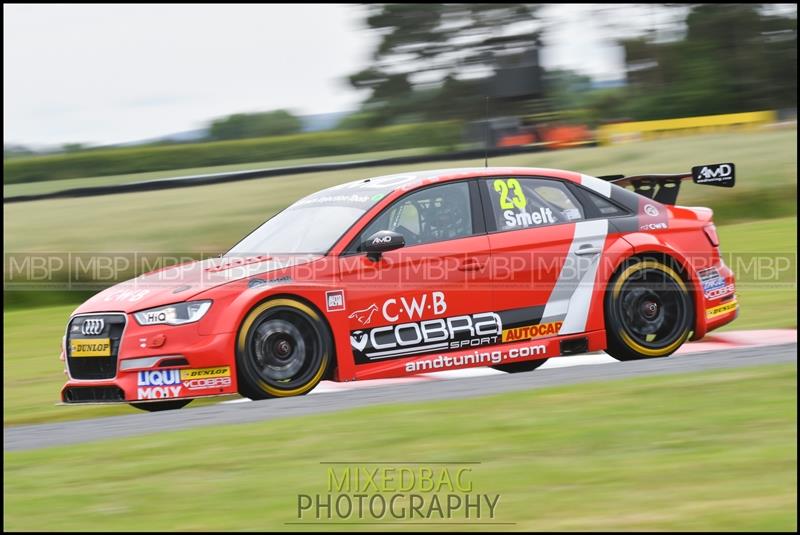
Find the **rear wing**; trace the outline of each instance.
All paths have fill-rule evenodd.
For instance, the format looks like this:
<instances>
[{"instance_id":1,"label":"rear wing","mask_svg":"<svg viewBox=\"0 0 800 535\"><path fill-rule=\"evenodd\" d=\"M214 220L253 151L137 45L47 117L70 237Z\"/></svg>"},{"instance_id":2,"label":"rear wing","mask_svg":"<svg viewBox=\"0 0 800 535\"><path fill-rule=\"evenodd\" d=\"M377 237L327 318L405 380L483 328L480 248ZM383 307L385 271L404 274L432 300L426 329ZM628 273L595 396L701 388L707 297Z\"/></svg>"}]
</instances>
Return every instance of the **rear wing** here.
<instances>
[{"instance_id":1,"label":"rear wing","mask_svg":"<svg viewBox=\"0 0 800 535\"><path fill-rule=\"evenodd\" d=\"M597 177L622 187L632 186L635 193L664 204L672 205L676 203L681 182L690 178L697 184L724 187L733 187L735 183L735 165L731 163L722 163L696 166L689 173L675 174L662 174L640 175L633 176L615 175Z\"/></svg>"}]
</instances>

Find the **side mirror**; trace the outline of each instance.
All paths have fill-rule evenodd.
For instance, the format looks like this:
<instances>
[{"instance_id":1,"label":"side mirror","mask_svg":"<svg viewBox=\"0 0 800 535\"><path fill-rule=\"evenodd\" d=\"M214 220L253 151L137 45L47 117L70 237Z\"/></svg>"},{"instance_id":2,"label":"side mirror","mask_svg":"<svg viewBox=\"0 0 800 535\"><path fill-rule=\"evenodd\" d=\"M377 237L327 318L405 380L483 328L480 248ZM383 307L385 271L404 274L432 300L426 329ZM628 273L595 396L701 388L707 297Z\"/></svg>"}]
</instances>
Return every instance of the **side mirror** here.
<instances>
[{"instance_id":1,"label":"side mirror","mask_svg":"<svg viewBox=\"0 0 800 535\"><path fill-rule=\"evenodd\" d=\"M361 246L361 250L367 253L367 258L377 262L382 253L400 248L405 245L405 239L401 234L392 231L384 230L375 233L366 239Z\"/></svg>"}]
</instances>

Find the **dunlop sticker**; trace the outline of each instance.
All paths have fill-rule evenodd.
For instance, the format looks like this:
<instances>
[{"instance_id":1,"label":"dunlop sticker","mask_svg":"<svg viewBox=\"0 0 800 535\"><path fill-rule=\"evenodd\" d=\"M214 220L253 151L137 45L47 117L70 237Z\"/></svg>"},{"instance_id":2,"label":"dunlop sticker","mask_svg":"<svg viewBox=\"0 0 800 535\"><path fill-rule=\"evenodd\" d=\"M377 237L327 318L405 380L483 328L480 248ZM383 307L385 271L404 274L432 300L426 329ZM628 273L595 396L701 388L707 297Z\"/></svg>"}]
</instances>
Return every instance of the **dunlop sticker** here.
<instances>
[{"instance_id":1,"label":"dunlop sticker","mask_svg":"<svg viewBox=\"0 0 800 535\"><path fill-rule=\"evenodd\" d=\"M111 355L110 338L106 338L104 339L75 339L70 341L70 357L106 357Z\"/></svg>"},{"instance_id":2,"label":"dunlop sticker","mask_svg":"<svg viewBox=\"0 0 800 535\"><path fill-rule=\"evenodd\" d=\"M711 319L720 315L730 312L734 310L739 306L736 300L731 301L726 303L706 310L706 315L707 319Z\"/></svg>"},{"instance_id":3,"label":"dunlop sticker","mask_svg":"<svg viewBox=\"0 0 800 535\"><path fill-rule=\"evenodd\" d=\"M226 366L224 367L207 368L197 369L186 369L180 370L180 377L181 381L187 381L195 379L222 377L230 377L230 367Z\"/></svg>"}]
</instances>

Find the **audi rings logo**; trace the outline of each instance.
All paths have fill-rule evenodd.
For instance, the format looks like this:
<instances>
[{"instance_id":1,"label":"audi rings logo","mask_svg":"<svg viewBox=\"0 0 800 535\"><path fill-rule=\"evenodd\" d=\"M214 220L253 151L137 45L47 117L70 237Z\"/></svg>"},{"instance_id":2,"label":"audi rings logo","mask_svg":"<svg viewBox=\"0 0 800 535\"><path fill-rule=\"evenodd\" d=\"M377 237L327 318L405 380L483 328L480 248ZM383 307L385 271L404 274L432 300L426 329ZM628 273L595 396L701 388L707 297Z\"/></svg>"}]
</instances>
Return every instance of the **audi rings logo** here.
<instances>
[{"instance_id":1,"label":"audi rings logo","mask_svg":"<svg viewBox=\"0 0 800 535\"><path fill-rule=\"evenodd\" d=\"M99 319L92 318L84 320L84 321L81 327L81 333L84 335L97 335L101 334L104 328L104 319Z\"/></svg>"}]
</instances>

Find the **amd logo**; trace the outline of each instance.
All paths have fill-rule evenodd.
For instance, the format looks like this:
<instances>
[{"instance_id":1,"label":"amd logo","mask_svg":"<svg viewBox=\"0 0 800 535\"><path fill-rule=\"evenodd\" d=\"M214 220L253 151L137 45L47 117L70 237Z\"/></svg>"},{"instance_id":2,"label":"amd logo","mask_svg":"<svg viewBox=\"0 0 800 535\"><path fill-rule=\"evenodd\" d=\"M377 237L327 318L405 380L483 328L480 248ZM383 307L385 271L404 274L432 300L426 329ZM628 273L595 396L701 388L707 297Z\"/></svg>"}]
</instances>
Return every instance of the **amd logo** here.
<instances>
[{"instance_id":1,"label":"amd logo","mask_svg":"<svg viewBox=\"0 0 800 535\"><path fill-rule=\"evenodd\" d=\"M714 164L692 167L692 175L694 183L701 184L728 187L733 187L735 179L735 167L733 163L723 163L719 164Z\"/></svg>"},{"instance_id":2,"label":"amd logo","mask_svg":"<svg viewBox=\"0 0 800 535\"><path fill-rule=\"evenodd\" d=\"M700 173L703 177L707 179L719 177L726 177L732 175L732 170L730 165L726 164L723 164L715 169L704 166Z\"/></svg>"}]
</instances>

